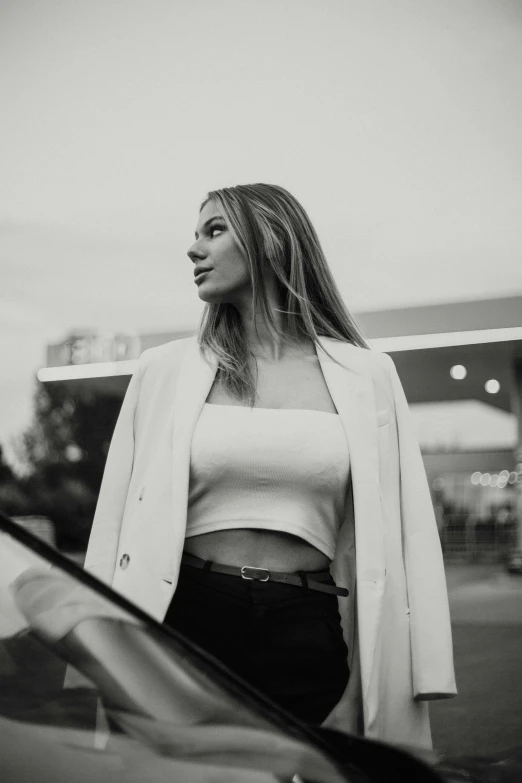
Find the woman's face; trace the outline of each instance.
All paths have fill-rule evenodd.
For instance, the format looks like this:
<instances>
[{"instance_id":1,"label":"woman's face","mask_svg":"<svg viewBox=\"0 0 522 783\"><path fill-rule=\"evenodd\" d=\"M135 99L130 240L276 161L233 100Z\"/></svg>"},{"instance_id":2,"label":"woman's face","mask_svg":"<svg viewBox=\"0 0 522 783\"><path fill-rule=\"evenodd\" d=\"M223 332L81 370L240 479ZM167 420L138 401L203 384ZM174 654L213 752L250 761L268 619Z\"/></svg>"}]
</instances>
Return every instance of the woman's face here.
<instances>
[{"instance_id":1,"label":"woman's face","mask_svg":"<svg viewBox=\"0 0 522 783\"><path fill-rule=\"evenodd\" d=\"M199 299L209 303L232 303L238 305L246 305L251 302L252 292L250 275L245 256L232 237L226 221L216 203L209 201L201 211L195 233L196 240L187 252L194 264L195 284L198 288Z\"/></svg>"}]
</instances>

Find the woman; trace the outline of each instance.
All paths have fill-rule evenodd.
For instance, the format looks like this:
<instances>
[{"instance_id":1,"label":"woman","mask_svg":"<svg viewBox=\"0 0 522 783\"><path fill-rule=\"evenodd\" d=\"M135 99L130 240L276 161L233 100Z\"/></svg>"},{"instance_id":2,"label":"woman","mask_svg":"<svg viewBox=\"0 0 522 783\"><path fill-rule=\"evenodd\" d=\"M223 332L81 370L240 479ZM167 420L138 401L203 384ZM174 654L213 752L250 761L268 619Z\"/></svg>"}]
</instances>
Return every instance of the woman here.
<instances>
[{"instance_id":1,"label":"woman","mask_svg":"<svg viewBox=\"0 0 522 783\"><path fill-rule=\"evenodd\" d=\"M189 250L199 296L206 304L198 335L143 352L129 386L111 444L88 549L86 567L158 619L183 632L300 719L392 742L431 746L427 700L455 695L450 622L440 545L424 469L404 393L391 358L368 348L342 301L309 218L294 197L281 187L258 184L211 191L201 208L193 246Z\"/></svg>"}]
</instances>

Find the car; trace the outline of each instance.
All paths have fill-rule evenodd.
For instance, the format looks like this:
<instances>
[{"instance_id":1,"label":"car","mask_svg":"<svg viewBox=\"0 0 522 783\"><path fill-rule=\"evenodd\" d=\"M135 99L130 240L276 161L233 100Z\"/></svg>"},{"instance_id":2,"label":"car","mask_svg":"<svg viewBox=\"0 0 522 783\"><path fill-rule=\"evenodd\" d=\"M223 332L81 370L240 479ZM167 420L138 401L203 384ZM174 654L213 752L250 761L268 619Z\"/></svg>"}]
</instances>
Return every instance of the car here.
<instances>
[{"instance_id":1,"label":"car","mask_svg":"<svg viewBox=\"0 0 522 783\"><path fill-rule=\"evenodd\" d=\"M0 513L0 768L7 783L139 783L258 783L281 782L309 783L437 783L461 780L512 783L522 777L522 752L519 748L497 759L446 759L433 752L402 748L301 723L228 670L225 666L181 635L159 623L31 533Z\"/></svg>"},{"instance_id":2,"label":"car","mask_svg":"<svg viewBox=\"0 0 522 783\"><path fill-rule=\"evenodd\" d=\"M509 554L507 560L506 566L509 573L514 574L522 574L522 550L516 549Z\"/></svg>"}]
</instances>

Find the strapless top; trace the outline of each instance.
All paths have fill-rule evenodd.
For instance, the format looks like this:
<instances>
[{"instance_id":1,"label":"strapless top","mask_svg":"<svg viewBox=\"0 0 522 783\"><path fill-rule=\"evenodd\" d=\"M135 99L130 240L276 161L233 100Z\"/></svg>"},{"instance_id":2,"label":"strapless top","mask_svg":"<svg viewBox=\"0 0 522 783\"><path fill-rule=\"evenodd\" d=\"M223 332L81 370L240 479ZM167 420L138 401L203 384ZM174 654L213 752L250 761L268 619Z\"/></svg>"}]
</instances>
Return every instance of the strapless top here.
<instances>
[{"instance_id":1,"label":"strapless top","mask_svg":"<svg viewBox=\"0 0 522 783\"><path fill-rule=\"evenodd\" d=\"M240 528L267 529L286 532L301 537L333 560L338 531L343 521L350 466L347 440L339 414L303 409L273 409L211 404L205 403L196 424L191 445L188 511L186 537L218 530Z\"/></svg>"}]
</instances>

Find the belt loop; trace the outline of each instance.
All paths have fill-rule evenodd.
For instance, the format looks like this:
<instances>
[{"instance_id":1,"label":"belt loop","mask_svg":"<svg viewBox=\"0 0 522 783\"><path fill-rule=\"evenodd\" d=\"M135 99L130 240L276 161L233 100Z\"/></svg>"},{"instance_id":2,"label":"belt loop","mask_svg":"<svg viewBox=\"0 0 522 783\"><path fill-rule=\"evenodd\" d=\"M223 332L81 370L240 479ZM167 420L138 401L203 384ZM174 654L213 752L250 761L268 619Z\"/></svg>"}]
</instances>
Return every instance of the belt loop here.
<instances>
[{"instance_id":1,"label":"belt loop","mask_svg":"<svg viewBox=\"0 0 522 783\"><path fill-rule=\"evenodd\" d=\"M203 565L203 571L205 572L210 572L214 561L206 560Z\"/></svg>"},{"instance_id":2,"label":"belt loop","mask_svg":"<svg viewBox=\"0 0 522 783\"><path fill-rule=\"evenodd\" d=\"M302 586L305 590L309 590L308 579L306 575L306 572L302 571L299 571L298 574L301 579L302 585Z\"/></svg>"}]
</instances>

